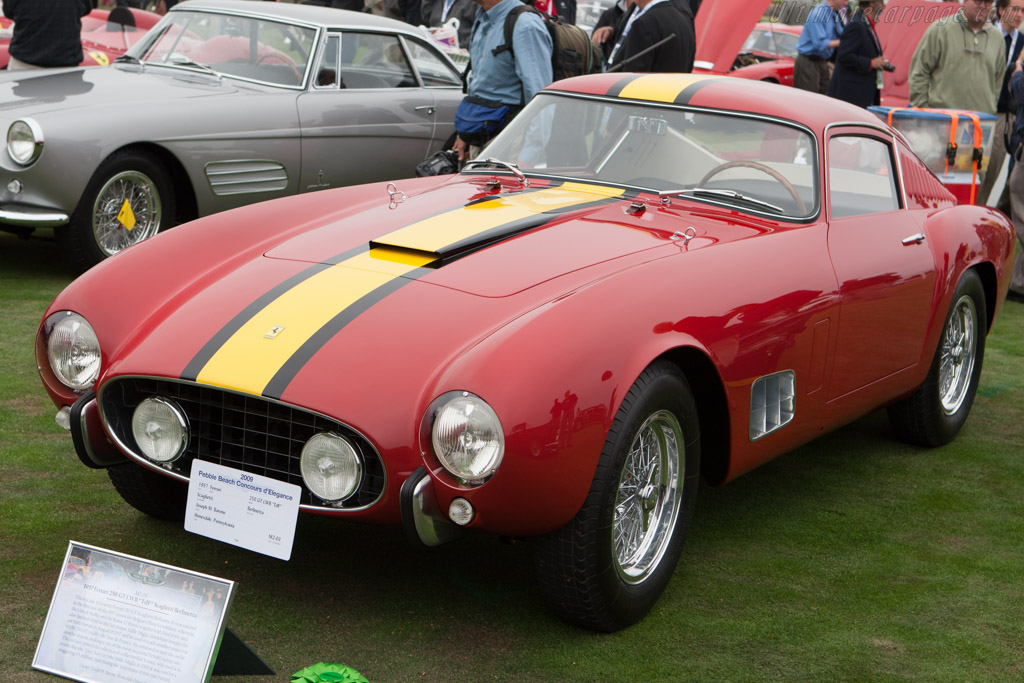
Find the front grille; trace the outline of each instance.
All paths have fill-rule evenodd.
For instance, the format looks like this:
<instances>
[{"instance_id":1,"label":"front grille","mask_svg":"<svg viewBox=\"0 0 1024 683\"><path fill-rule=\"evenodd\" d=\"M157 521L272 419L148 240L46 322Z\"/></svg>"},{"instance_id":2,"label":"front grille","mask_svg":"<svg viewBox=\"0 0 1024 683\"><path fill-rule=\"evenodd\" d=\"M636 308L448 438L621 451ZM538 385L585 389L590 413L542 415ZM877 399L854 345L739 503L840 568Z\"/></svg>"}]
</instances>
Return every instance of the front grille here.
<instances>
[{"instance_id":1,"label":"front grille","mask_svg":"<svg viewBox=\"0 0 1024 683\"><path fill-rule=\"evenodd\" d=\"M302 488L301 504L336 509L349 509L369 506L382 495L385 484L385 473L380 457L365 437L343 424L320 415L263 398L187 382L135 377L114 379L103 386L100 393L100 405L105 424L118 441L140 457L141 453L132 434L132 415L138 404L146 398L158 396L175 402L188 417L190 431L189 444L184 455L170 464L170 471L189 477L192 460L196 458L297 485ZM303 483L300 468L300 453L307 440L317 433L331 431L349 439L363 459L363 478L358 491L340 504L327 504L310 492Z\"/></svg>"}]
</instances>

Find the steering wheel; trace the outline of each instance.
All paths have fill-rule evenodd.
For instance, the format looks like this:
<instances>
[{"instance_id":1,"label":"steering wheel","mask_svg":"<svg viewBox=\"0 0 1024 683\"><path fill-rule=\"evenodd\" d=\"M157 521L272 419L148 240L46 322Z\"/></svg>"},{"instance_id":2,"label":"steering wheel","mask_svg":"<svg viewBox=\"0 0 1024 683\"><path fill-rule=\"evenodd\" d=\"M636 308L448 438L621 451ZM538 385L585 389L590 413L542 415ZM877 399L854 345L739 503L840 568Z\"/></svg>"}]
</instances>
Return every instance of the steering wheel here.
<instances>
[{"instance_id":1,"label":"steering wheel","mask_svg":"<svg viewBox=\"0 0 1024 683\"><path fill-rule=\"evenodd\" d=\"M747 160L736 160L724 163L717 166L710 170L699 182L697 187L704 187L708 180L714 176L722 172L731 168L746 167L755 169L767 174L780 183L784 187L794 200L800 213L805 215L807 212L806 207L798 192L791 182L774 169L760 162Z\"/></svg>"},{"instance_id":2,"label":"steering wheel","mask_svg":"<svg viewBox=\"0 0 1024 683\"><path fill-rule=\"evenodd\" d=\"M258 66L268 59L274 60L278 63L290 67L295 77L297 83L301 83L303 78L293 62L285 56L270 52L261 56L256 60L255 65Z\"/></svg>"}]
</instances>

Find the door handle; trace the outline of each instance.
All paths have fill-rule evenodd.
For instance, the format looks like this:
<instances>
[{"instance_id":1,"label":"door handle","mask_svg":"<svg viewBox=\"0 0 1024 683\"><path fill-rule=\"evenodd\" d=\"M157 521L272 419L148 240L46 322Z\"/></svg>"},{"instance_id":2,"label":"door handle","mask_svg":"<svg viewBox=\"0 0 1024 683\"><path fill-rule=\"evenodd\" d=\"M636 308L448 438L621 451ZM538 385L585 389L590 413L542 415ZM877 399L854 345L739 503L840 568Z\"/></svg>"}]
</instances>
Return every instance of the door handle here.
<instances>
[{"instance_id":1,"label":"door handle","mask_svg":"<svg viewBox=\"0 0 1024 683\"><path fill-rule=\"evenodd\" d=\"M414 107L414 111L425 111L429 115L433 115L436 111L436 107L433 105L423 105Z\"/></svg>"},{"instance_id":2,"label":"door handle","mask_svg":"<svg viewBox=\"0 0 1024 683\"><path fill-rule=\"evenodd\" d=\"M920 244L925 241L926 237L923 233L918 233L902 240L902 244L905 246L916 244Z\"/></svg>"}]
</instances>

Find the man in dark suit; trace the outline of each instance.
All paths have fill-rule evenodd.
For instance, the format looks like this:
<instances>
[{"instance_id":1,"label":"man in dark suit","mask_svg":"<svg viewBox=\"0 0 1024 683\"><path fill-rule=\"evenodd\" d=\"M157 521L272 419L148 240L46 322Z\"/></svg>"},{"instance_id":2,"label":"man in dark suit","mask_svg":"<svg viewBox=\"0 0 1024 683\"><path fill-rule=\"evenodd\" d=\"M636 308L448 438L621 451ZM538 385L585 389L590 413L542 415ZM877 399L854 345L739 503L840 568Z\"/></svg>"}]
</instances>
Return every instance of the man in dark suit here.
<instances>
[{"instance_id":1,"label":"man in dark suit","mask_svg":"<svg viewBox=\"0 0 1024 683\"><path fill-rule=\"evenodd\" d=\"M670 0L636 0L636 10L627 18L612 54L608 69L619 68L625 71L636 72L687 73L692 71L695 53L696 41L693 17L688 4L679 4Z\"/></svg>"},{"instance_id":2,"label":"man in dark suit","mask_svg":"<svg viewBox=\"0 0 1024 683\"><path fill-rule=\"evenodd\" d=\"M864 107L879 104L882 71L889 61L882 55L882 49L873 25L884 8L883 0L861 0L858 11L847 24L840 39L834 72L829 84L827 95Z\"/></svg>"}]
</instances>

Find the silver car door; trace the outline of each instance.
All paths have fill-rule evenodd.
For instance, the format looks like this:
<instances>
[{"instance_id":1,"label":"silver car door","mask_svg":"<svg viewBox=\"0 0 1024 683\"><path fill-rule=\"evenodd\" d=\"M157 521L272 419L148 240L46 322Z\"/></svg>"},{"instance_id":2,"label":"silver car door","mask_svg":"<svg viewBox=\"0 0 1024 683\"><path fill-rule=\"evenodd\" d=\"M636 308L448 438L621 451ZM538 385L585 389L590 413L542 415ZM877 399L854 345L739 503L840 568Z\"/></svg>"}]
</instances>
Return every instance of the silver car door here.
<instances>
[{"instance_id":1,"label":"silver car door","mask_svg":"<svg viewBox=\"0 0 1024 683\"><path fill-rule=\"evenodd\" d=\"M433 93L435 102L433 140L429 153L438 152L454 133L454 114L463 97L461 73L451 59L446 58L440 51L426 42L410 36L402 36L408 49L410 58L424 86Z\"/></svg>"},{"instance_id":2,"label":"silver car door","mask_svg":"<svg viewBox=\"0 0 1024 683\"><path fill-rule=\"evenodd\" d=\"M302 135L302 168L300 178L300 192L412 176L415 167L429 152L434 126L434 98L432 92L420 85L396 34L361 31L331 32L326 36L309 89L298 97L298 109Z\"/></svg>"}]
</instances>

